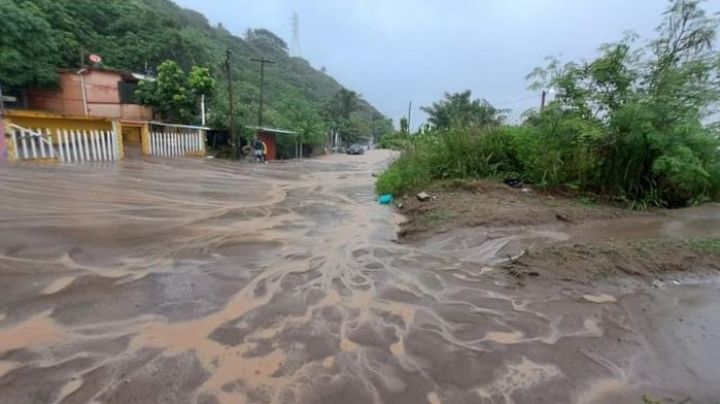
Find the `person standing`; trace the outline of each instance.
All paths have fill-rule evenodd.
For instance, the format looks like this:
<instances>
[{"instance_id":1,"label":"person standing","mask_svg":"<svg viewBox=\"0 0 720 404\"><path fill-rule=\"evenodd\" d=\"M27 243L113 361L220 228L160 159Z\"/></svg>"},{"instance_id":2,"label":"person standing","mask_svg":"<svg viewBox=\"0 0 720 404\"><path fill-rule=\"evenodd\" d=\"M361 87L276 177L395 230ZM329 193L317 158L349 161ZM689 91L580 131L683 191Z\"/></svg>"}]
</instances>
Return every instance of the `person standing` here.
<instances>
[{"instance_id":1,"label":"person standing","mask_svg":"<svg viewBox=\"0 0 720 404\"><path fill-rule=\"evenodd\" d=\"M265 161L266 146L264 142L262 141L257 137L256 137L254 141L253 146L255 157L256 162L261 162Z\"/></svg>"}]
</instances>

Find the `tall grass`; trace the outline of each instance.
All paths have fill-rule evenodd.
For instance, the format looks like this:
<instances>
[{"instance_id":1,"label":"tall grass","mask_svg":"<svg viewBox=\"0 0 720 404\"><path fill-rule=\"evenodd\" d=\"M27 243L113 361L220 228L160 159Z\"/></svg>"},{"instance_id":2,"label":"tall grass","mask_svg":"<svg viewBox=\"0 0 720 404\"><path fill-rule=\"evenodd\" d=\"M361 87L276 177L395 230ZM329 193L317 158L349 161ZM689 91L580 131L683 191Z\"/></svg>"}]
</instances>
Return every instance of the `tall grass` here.
<instances>
[{"instance_id":1,"label":"tall grass","mask_svg":"<svg viewBox=\"0 0 720 404\"><path fill-rule=\"evenodd\" d=\"M512 169L513 164L507 162L515 158L507 155L506 151L512 151L511 143L512 139L499 132L463 131L444 132L442 136L434 133L413 136L408 139L400 156L387 171L380 176L377 183L377 192L398 194L415 190L427 185L434 180L491 177L495 177Z\"/></svg>"},{"instance_id":2,"label":"tall grass","mask_svg":"<svg viewBox=\"0 0 720 404\"><path fill-rule=\"evenodd\" d=\"M655 206L677 207L700 202L720 199L720 142L702 127L686 128L667 134L648 133L631 129L614 133L596 124L571 119L561 118L534 125L508 126L492 128L429 133L408 137L400 157L378 179L376 187L378 193L402 194L419 190L436 180L517 177L541 187L568 187L580 191L604 194L639 209Z\"/></svg>"}]
</instances>

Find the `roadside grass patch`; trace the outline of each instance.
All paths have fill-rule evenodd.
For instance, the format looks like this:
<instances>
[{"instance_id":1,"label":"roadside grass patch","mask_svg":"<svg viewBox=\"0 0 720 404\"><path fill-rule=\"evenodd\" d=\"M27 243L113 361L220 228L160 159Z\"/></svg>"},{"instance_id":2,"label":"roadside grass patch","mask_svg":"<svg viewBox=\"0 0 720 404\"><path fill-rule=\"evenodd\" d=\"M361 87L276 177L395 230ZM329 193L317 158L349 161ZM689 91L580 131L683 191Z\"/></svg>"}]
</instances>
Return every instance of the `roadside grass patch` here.
<instances>
[{"instance_id":1,"label":"roadside grass patch","mask_svg":"<svg viewBox=\"0 0 720 404\"><path fill-rule=\"evenodd\" d=\"M692 250L696 252L705 254L714 255L720 255L720 238L709 238L705 239L694 239L685 241L685 245Z\"/></svg>"}]
</instances>

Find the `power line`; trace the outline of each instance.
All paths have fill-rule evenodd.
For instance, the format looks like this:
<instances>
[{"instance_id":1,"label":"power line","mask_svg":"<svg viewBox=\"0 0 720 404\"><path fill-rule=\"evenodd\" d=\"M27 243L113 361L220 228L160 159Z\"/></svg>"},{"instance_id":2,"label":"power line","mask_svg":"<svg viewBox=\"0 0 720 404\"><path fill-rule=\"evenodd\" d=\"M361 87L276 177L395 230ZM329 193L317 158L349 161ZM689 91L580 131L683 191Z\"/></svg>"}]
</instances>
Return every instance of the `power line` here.
<instances>
[{"instance_id":1,"label":"power line","mask_svg":"<svg viewBox=\"0 0 720 404\"><path fill-rule=\"evenodd\" d=\"M530 99L535 99L538 97L535 95L531 95L533 96L530 96L518 99L500 102L493 105L504 105L511 104L523 101L532 100Z\"/></svg>"}]
</instances>

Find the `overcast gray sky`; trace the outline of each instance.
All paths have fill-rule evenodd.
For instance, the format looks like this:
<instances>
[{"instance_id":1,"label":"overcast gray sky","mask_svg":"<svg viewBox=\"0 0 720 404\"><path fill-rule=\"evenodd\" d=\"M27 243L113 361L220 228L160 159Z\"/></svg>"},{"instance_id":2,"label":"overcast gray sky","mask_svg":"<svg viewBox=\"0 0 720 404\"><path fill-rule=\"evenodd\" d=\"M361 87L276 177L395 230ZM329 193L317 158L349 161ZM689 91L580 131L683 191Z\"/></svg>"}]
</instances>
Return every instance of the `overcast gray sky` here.
<instances>
[{"instance_id":1,"label":"overcast gray sky","mask_svg":"<svg viewBox=\"0 0 720 404\"><path fill-rule=\"evenodd\" d=\"M445 91L472 90L474 97L487 99L498 107L514 109L513 117L539 104L540 96L526 89L525 75L536 66L543 65L545 56L558 55L567 60L592 58L600 44L620 39L629 28L644 37L652 35L667 4L666 0L268 0L175 0L179 5L202 12L213 23L220 22L233 33L240 35L248 28L268 28L292 44L291 14L295 10L299 15L302 56L317 68L325 66L330 74L347 87L360 93L383 113L393 118L396 125L400 117L407 115L408 101L413 100L413 129L426 119L418 108L440 98ZM707 10L713 12L720 10L720 0L710 0L704 4Z\"/></svg>"}]
</instances>

